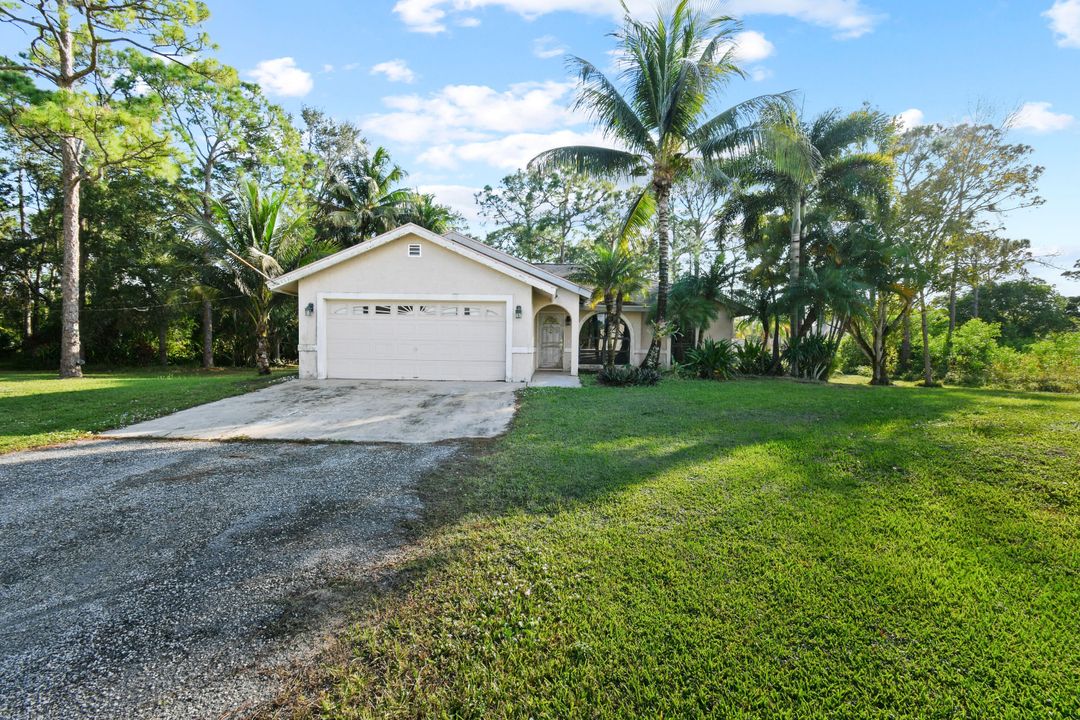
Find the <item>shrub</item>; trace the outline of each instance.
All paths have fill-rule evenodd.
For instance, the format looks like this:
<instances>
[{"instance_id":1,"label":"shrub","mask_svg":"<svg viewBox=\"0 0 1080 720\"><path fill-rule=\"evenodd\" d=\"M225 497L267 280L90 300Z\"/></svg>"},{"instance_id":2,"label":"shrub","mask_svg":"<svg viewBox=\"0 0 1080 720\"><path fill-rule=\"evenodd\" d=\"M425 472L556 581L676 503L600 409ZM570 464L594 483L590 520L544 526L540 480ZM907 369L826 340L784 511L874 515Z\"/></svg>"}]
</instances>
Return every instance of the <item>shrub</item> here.
<instances>
[{"instance_id":1,"label":"shrub","mask_svg":"<svg viewBox=\"0 0 1080 720\"><path fill-rule=\"evenodd\" d=\"M723 339L718 340L704 339L698 347L687 351L687 363L691 368L696 376L702 379L709 379L722 380L729 379L739 369L740 361L733 342Z\"/></svg>"},{"instance_id":2,"label":"shrub","mask_svg":"<svg viewBox=\"0 0 1080 720\"><path fill-rule=\"evenodd\" d=\"M771 353L763 341L748 339L735 350L738 360L738 373L746 375L768 375L774 372Z\"/></svg>"},{"instance_id":3,"label":"shrub","mask_svg":"<svg viewBox=\"0 0 1080 720\"><path fill-rule=\"evenodd\" d=\"M651 368L641 368L630 366L603 367L597 374L597 380L599 384L616 387L641 386L654 386L660 381L661 375L659 371Z\"/></svg>"},{"instance_id":4,"label":"shrub","mask_svg":"<svg viewBox=\"0 0 1080 720\"><path fill-rule=\"evenodd\" d=\"M989 373L990 382L996 385L1018 389L1057 392L1080 392L1080 331L1055 333L1031 345L1026 352L1021 353L1009 348L999 348L992 357Z\"/></svg>"},{"instance_id":5,"label":"shrub","mask_svg":"<svg viewBox=\"0 0 1080 720\"><path fill-rule=\"evenodd\" d=\"M850 375L855 374L859 374L859 368L867 363L866 356L850 336L845 335L840 344L837 353L837 366L840 372Z\"/></svg>"},{"instance_id":6,"label":"shrub","mask_svg":"<svg viewBox=\"0 0 1080 720\"><path fill-rule=\"evenodd\" d=\"M996 323L987 323L978 319L972 319L956 328L953 336L952 353L946 381L963 385L984 385L990 380L991 366L995 356L1001 350L997 341L1001 333L1000 325Z\"/></svg>"},{"instance_id":7,"label":"shrub","mask_svg":"<svg viewBox=\"0 0 1080 720\"><path fill-rule=\"evenodd\" d=\"M797 376L803 378L822 381L827 380L835 368L838 343L830 340L825 336L820 334L811 334L790 342L784 352L784 358L790 368L793 360L797 368Z\"/></svg>"}]
</instances>

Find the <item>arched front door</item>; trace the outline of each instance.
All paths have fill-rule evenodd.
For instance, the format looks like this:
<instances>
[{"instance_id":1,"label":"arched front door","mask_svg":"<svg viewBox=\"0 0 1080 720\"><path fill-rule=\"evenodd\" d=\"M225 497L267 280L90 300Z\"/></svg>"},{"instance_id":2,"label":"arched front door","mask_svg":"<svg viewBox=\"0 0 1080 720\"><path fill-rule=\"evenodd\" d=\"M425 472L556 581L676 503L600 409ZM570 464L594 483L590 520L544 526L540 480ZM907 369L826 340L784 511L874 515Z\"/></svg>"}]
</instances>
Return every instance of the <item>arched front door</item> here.
<instances>
[{"instance_id":1,"label":"arched front door","mask_svg":"<svg viewBox=\"0 0 1080 720\"><path fill-rule=\"evenodd\" d=\"M564 336L563 323L558 316L547 315L542 318L540 337L540 354L539 367L546 369L561 369L563 365L563 344Z\"/></svg>"}]
</instances>

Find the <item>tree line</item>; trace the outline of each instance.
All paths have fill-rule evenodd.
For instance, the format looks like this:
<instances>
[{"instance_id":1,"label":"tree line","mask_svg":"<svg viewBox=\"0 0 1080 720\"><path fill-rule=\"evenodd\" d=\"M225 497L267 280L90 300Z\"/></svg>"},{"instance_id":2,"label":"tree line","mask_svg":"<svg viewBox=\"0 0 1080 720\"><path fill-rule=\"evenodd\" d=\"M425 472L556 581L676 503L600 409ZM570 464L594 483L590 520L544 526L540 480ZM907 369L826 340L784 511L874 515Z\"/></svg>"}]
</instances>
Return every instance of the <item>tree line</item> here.
<instances>
[{"instance_id":1,"label":"tree line","mask_svg":"<svg viewBox=\"0 0 1080 720\"><path fill-rule=\"evenodd\" d=\"M307 107L296 120L208 53L213 47L201 27L210 13L204 3L175 0L137 0L120 4L57 1L9 3L0 9L0 21L21 30L30 41L18 57L0 58L0 347L20 364L58 367L61 377L79 377L84 362L109 365L170 361L253 363L268 373L270 359L294 353L295 313L266 292L264 278L409 221L440 231L461 226L462 218L430 196L408 189L407 175L382 148L369 146L356 126Z\"/></svg>"},{"instance_id":2,"label":"tree line","mask_svg":"<svg viewBox=\"0 0 1080 720\"><path fill-rule=\"evenodd\" d=\"M1007 213L1042 205L1037 186L1044 169L1031 161L1032 147L1009 139L1010 119L985 116L961 124L908 127L870 106L807 116L792 93L753 98L717 112L714 105L732 80L743 76L736 57L737 20L697 13L687 1L646 21L627 15L616 37L621 66L613 78L585 58L569 58L580 82L576 103L613 142L611 147L577 146L552 149L532 160L529 175L506 178L503 190L539 184L567 172L629 188L618 232L590 251L578 278L598 287L596 300L608 307L605 342L615 344L619 302L629 296L624 286L640 286L640 266L625 261L624 254L654 257L653 344L647 363L655 364L663 337L683 335L694 346L722 300L749 310L759 326L760 348L769 348L768 372L822 380L834 369L842 342L862 354L873 384L889 384L891 374L911 375L916 367L924 385L936 385L951 369L963 291L971 293L970 312L978 319L981 296L1010 276L1024 275L1033 258L1029 241L1006 235ZM497 242L506 243L508 232L532 249L531 229L546 221L517 202L518 213L499 212L512 221L497 233ZM1076 331L1076 305L1050 291L1056 316L1046 331ZM941 352L935 353L932 335L939 306L948 314ZM502 192L501 202L521 197L517 192ZM750 366L766 368L763 359L752 359ZM1047 288L1027 281L1033 293Z\"/></svg>"},{"instance_id":3,"label":"tree line","mask_svg":"<svg viewBox=\"0 0 1080 720\"><path fill-rule=\"evenodd\" d=\"M575 278L595 288L594 304L604 304L606 356L613 365L622 304L646 296L653 307L654 344L645 363L656 365L663 337L699 351L703 332L724 304L745 314L744 365L757 372L821 379L838 366L868 374L877 385L900 375L935 384L955 370L957 350L969 352L972 319L997 327L994 344L1019 352L1054 333L1075 332L1076 303L1023 275L1033 259L1029 242L1006 234L1006 214L1042 204L1031 147L1011 141L1007 119L984 114L967 123L908 128L871 106L807 115L794 92L752 98L719 110L724 91L743 74L736 57L737 20L700 14L685 1L646 20L627 16L617 34L619 66L613 74L582 58L569 58L580 81L576 103L612 141L611 146L554 148L476 195L477 212L492 228L485 241L530 261L570 264ZM200 28L209 13L202 3L144 0L117 6L54 1L0 7L0 20L24 30L30 40L23 53L0 61L0 351L17 364L58 367L63 377L79 376L83 363L110 365L180 362L254 364L262 371L295 355L296 308L266 290L265 279L410 221L439 232L466 228L463 217L407 185L408 175L383 148L370 146L357 126L308 107L295 119L207 52L213 47Z\"/></svg>"}]
</instances>

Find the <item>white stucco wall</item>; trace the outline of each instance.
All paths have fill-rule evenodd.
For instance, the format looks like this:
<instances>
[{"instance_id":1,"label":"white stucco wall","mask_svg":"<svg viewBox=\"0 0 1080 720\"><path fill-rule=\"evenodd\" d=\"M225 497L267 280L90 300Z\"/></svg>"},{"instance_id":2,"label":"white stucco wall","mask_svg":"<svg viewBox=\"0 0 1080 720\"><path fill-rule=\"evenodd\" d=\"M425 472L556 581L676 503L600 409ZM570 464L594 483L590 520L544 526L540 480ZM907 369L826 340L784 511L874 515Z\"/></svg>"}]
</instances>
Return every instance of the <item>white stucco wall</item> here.
<instances>
[{"instance_id":1,"label":"white stucco wall","mask_svg":"<svg viewBox=\"0 0 1080 720\"><path fill-rule=\"evenodd\" d=\"M713 340L718 340L722 339L731 340L735 338L734 326L734 322L732 318L725 309L721 307L717 316L704 333L704 337Z\"/></svg>"},{"instance_id":2,"label":"white stucco wall","mask_svg":"<svg viewBox=\"0 0 1080 720\"><path fill-rule=\"evenodd\" d=\"M512 296L511 310L520 305L522 318L513 318L511 334L512 354L511 380L530 381L535 367L534 313L534 288L528 284L417 236L410 234L300 280L298 286L300 377L317 378L317 316L306 316L304 310L309 303L319 308L318 293L358 293L400 296L414 293L418 295L459 296L466 299L482 296ZM407 245L420 242L422 249L421 257L408 257ZM540 293L547 303L553 302L549 296ZM573 300L574 305L578 296L567 293Z\"/></svg>"}]
</instances>

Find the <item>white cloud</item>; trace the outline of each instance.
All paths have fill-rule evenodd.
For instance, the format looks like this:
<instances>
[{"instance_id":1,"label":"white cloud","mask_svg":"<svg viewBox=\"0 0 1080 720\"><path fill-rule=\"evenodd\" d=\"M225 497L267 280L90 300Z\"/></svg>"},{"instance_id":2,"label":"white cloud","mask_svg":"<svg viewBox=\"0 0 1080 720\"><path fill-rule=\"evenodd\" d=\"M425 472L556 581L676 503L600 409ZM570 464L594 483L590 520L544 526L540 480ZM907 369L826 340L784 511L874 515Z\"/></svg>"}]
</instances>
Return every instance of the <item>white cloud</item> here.
<instances>
[{"instance_id":1,"label":"white cloud","mask_svg":"<svg viewBox=\"0 0 1080 720\"><path fill-rule=\"evenodd\" d=\"M481 85L450 85L426 96L411 94L385 97L383 101L390 112L368 115L361 123L365 132L407 144L442 144L454 142L492 140L498 134L539 132L581 124L585 119L567 109L570 93L575 86L573 82L544 81L512 84L505 92Z\"/></svg>"},{"instance_id":2,"label":"white cloud","mask_svg":"<svg viewBox=\"0 0 1080 720\"><path fill-rule=\"evenodd\" d=\"M450 207L464 216L468 222L475 224L481 221L475 201L475 195L482 188L463 185L443 184L428 184L418 186L419 192L434 195L437 201Z\"/></svg>"},{"instance_id":3,"label":"white cloud","mask_svg":"<svg viewBox=\"0 0 1080 720\"><path fill-rule=\"evenodd\" d=\"M598 132L578 132L571 130L560 130L550 133L515 133L493 140L434 146L420 155L417 161L442 169L454 169L461 163L480 163L506 170L515 170L524 167L534 157L545 150L566 145L597 145L609 147L613 144Z\"/></svg>"},{"instance_id":4,"label":"white cloud","mask_svg":"<svg viewBox=\"0 0 1080 720\"><path fill-rule=\"evenodd\" d=\"M533 54L537 57L543 59L548 59L561 56L566 53L566 47L560 44L556 37L549 35L545 35L534 39L533 44Z\"/></svg>"},{"instance_id":5,"label":"white cloud","mask_svg":"<svg viewBox=\"0 0 1080 720\"><path fill-rule=\"evenodd\" d=\"M1080 48L1080 0L1055 0L1053 6L1042 15L1049 18L1051 28L1054 33L1058 45L1062 47L1069 47Z\"/></svg>"},{"instance_id":6,"label":"white cloud","mask_svg":"<svg viewBox=\"0 0 1080 720\"><path fill-rule=\"evenodd\" d=\"M751 79L756 82L761 82L773 76L774 72L770 69L758 66L751 69L750 74Z\"/></svg>"},{"instance_id":7,"label":"white cloud","mask_svg":"<svg viewBox=\"0 0 1080 720\"><path fill-rule=\"evenodd\" d=\"M297 67L292 56L260 61L254 69L246 73L257 82L264 91L271 95L287 97L301 97L309 93L313 87L313 82L311 74Z\"/></svg>"},{"instance_id":8,"label":"white cloud","mask_svg":"<svg viewBox=\"0 0 1080 720\"><path fill-rule=\"evenodd\" d=\"M410 84L416 80L416 75L412 69L410 69L405 61L401 59L394 59L376 64L370 70L371 75L382 74L391 82L399 82Z\"/></svg>"},{"instance_id":9,"label":"white cloud","mask_svg":"<svg viewBox=\"0 0 1080 720\"><path fill-rule=\"evenodd\" d=\"M1011 128L1029 130L1041 133L1048 133L1063 130L1071 126L1076 121L1073 116L1063 113L1056 113L1051 110L1052 104L1048 102L1028 102L1023 105L1011 119L1009 124Z\"/></svg>"},{"instance_id":10,"label":"white cloud","mask_svg":"<svg viewBox=\"0 0 1080 720\"><path fill-rule=\"evenodd\" d=\"M734 56L738 62L747 64L759 62L771 56L775 50L775 46L762 33L754 31L744 31L736 34L734 38Z\"/></svg>"},{"instance_id":11,"label":"white cloud","mask_svg":"<svg viewBox=\"0 0 1080 720\"><path fill-rule=\"evenodd\" d=\"M333 73L335 70L335 66L331 64L324 64L322 68L322 73Z\"/></svg>"},{"instance_id":12,"label":"white cloud","mask_svg":"<svg viewBox=\"0 0 1080 720\"><path fill-rule=\"evenodd\" d=\"M498 7L530 20L552 12L567 11L604 16L617 20L623 15L620 0L398 0L393 9L411 31L435 34L446 31L449 15L485 7ZM839 37L848 38L858 37L871 31L881 17L863 8L861 0L733 0L730 4L724 6L724 11L739 16L757 14L786 15L803 21L833 29ZM639 16L651 15L654 11L654 0L629 0L627 4L632 13Z\"/></svg>"},{"instance_id":13,"label":"white cloud","mask_svg":"<svg viewBox=\"0 0 1080 720\"><path fill-rule=\"evenodd\" d=\"M894 119L898 126L902 130L908 130L924 124L925 115L922 110L915 108L911 108L896 115Z\"/></svg>"},{"instance_id":14,"label":"white cloud","mask_svg":"<svg viewBox=\"0 0 1080 720\"><path fill-rule=\"evenodd\" d=\"M264 91L271 95L287 97L302 97L311 91L314 83L311 74L297 67L295 61L292 57L283 57L259 62L254 69L246 73L257 82Z\"/></svg>"},{"instance_id":15,"label":"white cloud","mask_svg":"<svg viewBox=\"0 0 1080 720\"><path fill-rule=\"evenodd\" d=\"M478 17L460 17L456 23L459 27L470 28L481 26L481 21Z\"/></svg>"}]
</instances>

